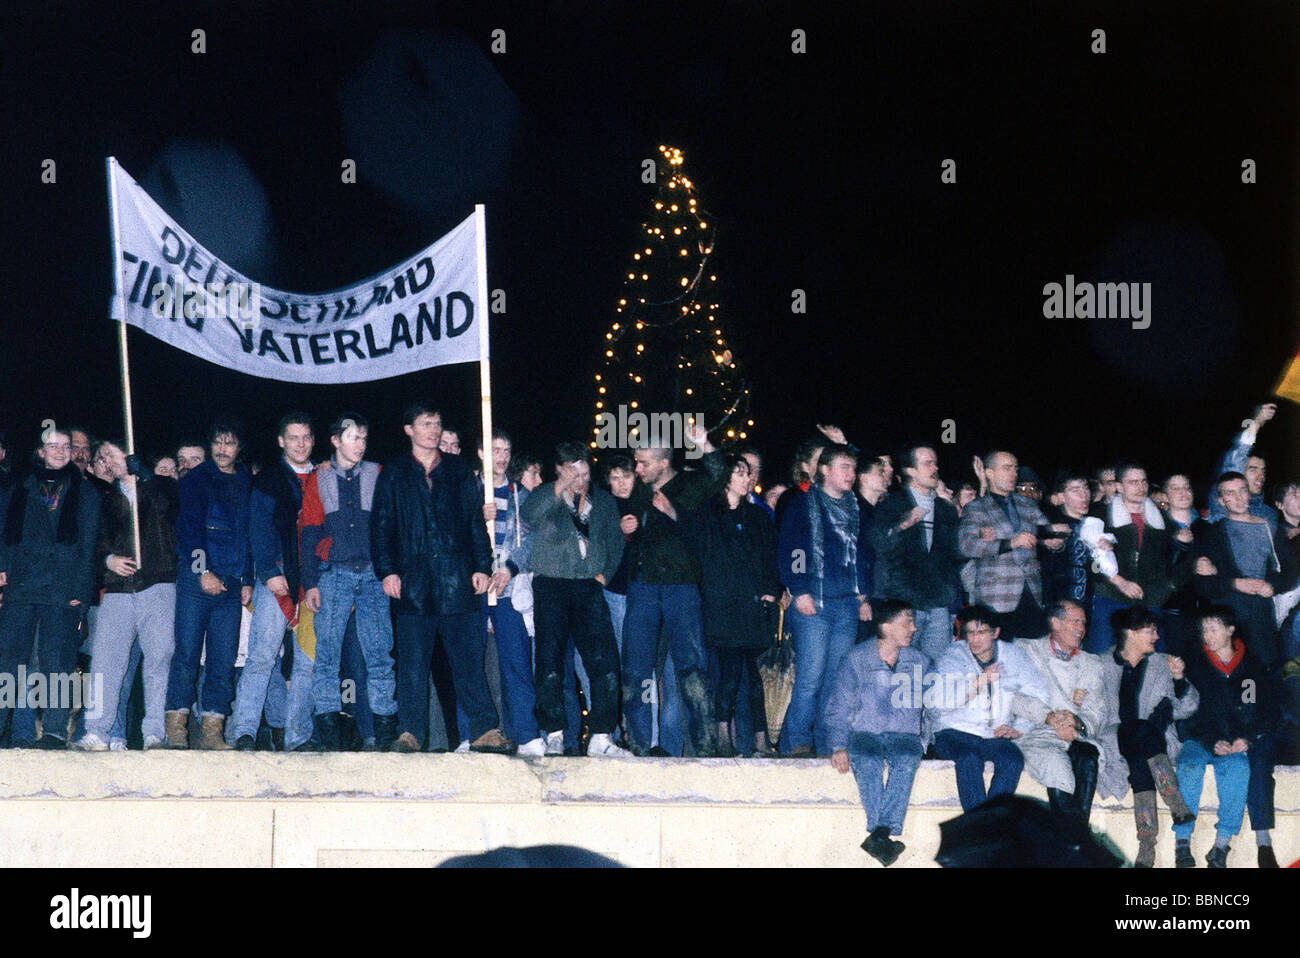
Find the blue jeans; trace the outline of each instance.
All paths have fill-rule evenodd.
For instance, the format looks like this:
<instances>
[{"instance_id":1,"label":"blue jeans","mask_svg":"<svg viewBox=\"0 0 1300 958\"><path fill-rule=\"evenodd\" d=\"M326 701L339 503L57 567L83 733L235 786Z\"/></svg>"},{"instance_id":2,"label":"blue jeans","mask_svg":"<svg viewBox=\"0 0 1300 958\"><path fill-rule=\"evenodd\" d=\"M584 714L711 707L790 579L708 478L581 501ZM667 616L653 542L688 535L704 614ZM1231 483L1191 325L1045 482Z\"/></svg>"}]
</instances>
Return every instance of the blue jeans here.
<instances>
[{"instance_id":1,"label":"blue jeans","mask_svg":"<svg viewBox=\"0 0 1300 958\"><path fill-rule=\"evenodd\" d=\"M1282 661L1287 661L1300 655L1300 609L1292 614L1279 633L1279 639L1282 649Z\"/></svg>"},{"instance_id":2,"label":"blue jeans","mask_svg":"<svg viewBox=\"0 0 1300 958\"><path fill-rule=\"evenodd\" d=\"M496 607L489 606L484 596L480 601L485 618L492 622L500 669L503 703L506 714L505 726L508 737L520 745L539 737L538 724L535 714L536 702L534 686L532 641L527 631L522 615L514 609L509 597L498 598Z\"/></svg>"},{"instance_id":3,"label":"blue jeans","mask_svg":"<svg viewBox=\"0 0 1300 958\"><path fill-rule=\"evenodd\" d=\"M1010 739L984 738L954 729L942 729L935 734L934 745L936 754L941 758L954 761L960 802L964 811L968 811L999 795L1015 793L1024 763L1023 753ZM985 761L994 763L994 775L986 794L983 776Z\"/></svg>"},{"instance_id":4,"label":"blue jeans","mask_svg":"<svg viewBox=\"0 0 1300 958\"><path fill-rule=\"evenodd\" d=\"M1198 813L1207 765L1213 765L1219 804L1216 830L1219 837L1230 838L1239 832L1243 821L1250 776L1250 762L1246 753L1217 756L1206 750L1199 741L1189 740L1183 746L1177 765L1179 787L1185 802L1194 815ZM1190 839L1195 826L1195 821L1182 825L1173 825L1176 839Z\"/></svg>"},{"instance_id":5,"label":"blue jeans","mask_svg":"<svg viewBox=\"0 0 1300 958\"><path fill-rule=\"evenodd\" d=\"M275 595L261 581L254 586L252 622L249 635L246 661L238 685L233 714L227 730L227 738L233 743L245 735L256 737L272 680L280 682L280 655L285 639L288 622ZM286 727L294 721L291 704ZM294 667L298 672L297 658L299 651L296 647ZM290 747L288 733L286 733L286 748Z\"/></svg>"},{"instance_id":6,"label":"blue jeans","mask_svg":"<svg viewBox=\"0 0 1300 958\"><path fill-rule=\"evenodd\" d=\"M844 656L855 644L860 604L856 597L825 600L817 615L805 616L792 606L788 614L793 636L796 668L795 683L781 738L781 750L788 755L797 747L815 745L816 754L829 754L824 713L833 678Z\"/></svg>"},{"instance_id":7,"label":"blue jeans","mask_svg":"<svg viewBox=\"0 0 1300 958\"><path fill-rule=\"evenodd\" d=\"M655 685L655 673L660 627L664 629L678 679L682 681L692 680L702 685L707 671L707 663L702 638L701 600L698 587L692 584L652 585L634 582L629 585L623 640L622 682L624 715L632 745L645 751L651 747L653 733L651 707ZM694 733L703 734L700 715L695 714L696 708L686 708ZM665 715L661 712L661 746L668 747L662 738Z\"/></svg>"},{"instance_id":8,"label":"blue jeans","mask_svg":"<svg viewBox=\"0 0 1300 958\"><path fill-rule=\"evenodd\" d=\"M674 756L683 755L685 739L682 721L682 704L677 682L677 673L670 653L666 659L662 670L656 673L656 681L652 687L652 743L662 748Z\"/></svg>"},{"instance_id":9,"label":"blue jeans","mask_svg":"<svg viewBox=\"0 0 1300 958\"><path fill-rule=\"evenodd\" d=\"M371 712L381 715L393 715L397 709L395 698L396 682L392 654L394 642L388 599L371 567L358 572L335 568L325 569L320 576L321 609L315 616L316 652L311 688L315 715L341 712L340 678L343 646L350 616L355 607L356 637L365 661L366 689Z\"/></svg>"},{"instance_id":10,"label":"blue jeans","mask_svg":"<svg viewBox=\"0 0 1300 958\"><path fill-rule=\"evenodd\" d=\"M933 668L943 654L953 642L953 615L948 609L942 608L914 609L914 620L917 630L911 646L928 659L929 667Z\"/></svg>"},{"instance_id":11,"label":"blue jeans","mask_svg":"<svg viewBox=\"0 0 1300 958\"><path fill-rule=\"evenodd\" d=\"M1106 655L1116 643L1116 637L1110 623L1110 616L1117 610L1128 608L1134 603L1121 603L1094 594L1089 614L1088 631L1085 637L1084 650L1099 655ZM1156 650L1163 653L1165 649L1165 628L1162 610L1155 608L1149 610L1156 616L1159 638L1156 645Z\"/></svg>"},{"instance_id":12,"label":"blue jeans","mask_svg":"<svg viewBox=\"0 0 1300 958\"><path fill-rule=\"evenodd\" d=\"M854 733L850 740L848 751L851 765L866 815L868 832L880 827L888 827L892 836L901 834L914 779L922 759L923 751L920 736L894 733ZM884 781L886 763L889 771L888 779Z\"/></svg>"},{"instance_id":13,"label":"blue jeans","mask_svg":"<svg viewBox=\"0 0 1300 958\"><path fill-rule=\"evenodd\" d=\"M285 738L285 747L287 751L295 750L310 739L314 731L312 686L313 682L314 661L295 641L291 673L287 696ZM282 678L277 669L273 679L277 682ZM256 724L251 734L256 735L257 728ZM259 725L261 715L256 716Z\"/></svg>"},{"instance_id":14,"label":"blue jeans","mask_svg":"<svg viewBox=\"0 0 1300 958\"><path fill-rule=\"evenodd\" d=\"M203 688L199 697L205 713L225 716L230 714L234 693L234 665L238 650L240 617L240 584L236 579L225 578L226 591L216 596L206 595L198 585L198 577L185 568L178 573L176 607L175 650L172 656L165 711L188 711L194 703L200 655L206 644Z\"/></svg>"},{"instance_id":15,"label":"blue jeans","mask_svg":"<svg viewBox=\"0 0 1300 958\"><path fill-rule=\"evenodd\" d=\"M369 702L368 687L368 671L361 648L358 642L354 615L345 632L341 656L341 677L346 681L351 680L354 697L342 697L343 710L353 715L358 733L363 741L375 737L373 714Z\"/></svg>"}]
</instances>

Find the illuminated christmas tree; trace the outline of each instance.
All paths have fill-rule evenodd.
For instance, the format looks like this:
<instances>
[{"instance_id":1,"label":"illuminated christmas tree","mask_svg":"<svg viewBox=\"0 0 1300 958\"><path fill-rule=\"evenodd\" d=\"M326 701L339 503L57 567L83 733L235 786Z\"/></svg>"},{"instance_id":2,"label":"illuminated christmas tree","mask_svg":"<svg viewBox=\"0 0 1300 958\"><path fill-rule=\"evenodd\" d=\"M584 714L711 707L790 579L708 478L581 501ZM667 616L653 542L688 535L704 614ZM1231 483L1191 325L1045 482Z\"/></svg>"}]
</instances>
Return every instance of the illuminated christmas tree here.
<instances>
[{"instance_id":1,"label":"illuminated christmas tree","mask_svg":"<svg viewBox=\"0 0 1300 958\"><path fill-rule=\"evenodd\" d=\"M682 173L683 158L679 149L662 145L656 171L657 190L649 216L640 226L638 243L623 275L623 285L603 347L603 362L595 378L596 396L593 435L599 435L602 413L618 417L621 405L629 413L674 412L701 416L715 446L745 440L754 423L748 416L750 390L723 332L716 276L711 265L716 230L712 218L698 203L693 182Z\"/></svg>"}]
</instances>

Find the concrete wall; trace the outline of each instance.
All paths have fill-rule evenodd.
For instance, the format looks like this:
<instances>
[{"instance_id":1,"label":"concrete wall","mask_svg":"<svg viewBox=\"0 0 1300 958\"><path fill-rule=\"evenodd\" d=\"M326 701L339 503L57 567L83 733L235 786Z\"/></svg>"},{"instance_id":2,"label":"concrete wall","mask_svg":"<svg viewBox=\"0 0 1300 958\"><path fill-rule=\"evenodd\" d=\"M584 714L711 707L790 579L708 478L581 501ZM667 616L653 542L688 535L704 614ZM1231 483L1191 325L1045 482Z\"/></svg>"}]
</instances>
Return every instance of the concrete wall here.
<instances>
[{"instance_id":1,"label":"concrete wall","mask_svg":"<svg viewBox=\"0 0 1300 958\"><path fill-rule=\"evenodd\" d=\"M0 844L0 866L431 866L451 856L499 847L558 843L582 846L632 866L880 867L859 849L866 823L851 774L840 776L825 761L640 759L636 760L552 759L528 760L481 755L202 753L198 752L60 753L5 751L0 781L0 814L7 840ZM896 867L933 867L940 822L960 814L951 762L927 761L918 774L903 838L908 847ZM1279 768L1274 843L1283 862L1300 857L1300 768ZM1128 800L1096 803L1091 822L1130 858L1136 849L1130 796ZM1234 840L1229 867L1255 866L1255 844L1248 830ZM1212 817L1204 807L1193 845L1199 860L1213 840ZM1173 865L1168 814L1162 806L1158 865ZM1045 799L1044 790L1024 776L1020 793ZM1204 806L1217 803L1212 774L1207 776Z\"/></svg>"}]
</instances>

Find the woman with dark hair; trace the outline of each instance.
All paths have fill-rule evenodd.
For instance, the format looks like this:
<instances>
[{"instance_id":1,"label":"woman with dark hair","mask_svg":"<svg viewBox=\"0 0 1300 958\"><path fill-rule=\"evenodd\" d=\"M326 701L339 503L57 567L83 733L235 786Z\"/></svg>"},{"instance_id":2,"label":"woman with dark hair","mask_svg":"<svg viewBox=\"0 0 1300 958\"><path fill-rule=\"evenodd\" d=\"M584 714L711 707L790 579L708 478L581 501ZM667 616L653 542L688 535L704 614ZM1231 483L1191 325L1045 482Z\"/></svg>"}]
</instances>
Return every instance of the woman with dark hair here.
<instances>
[{"instance_id":1,"label":"woman with dark hair","mask_svg":"<svg viewBox=\"0 0 1300 958\"><path fill-rule=\"evenodd\" d=\"M1101 795L1122 798L1131 784L1134 791L1134 810L1139 848L1134 867L1153 867L1158 827L1156 796L1157 790L1170 809L1175 825L1185 825L1194 819L1183 800L1171 758L1181 747L1172 723L1193 715L1200 700L1196 688L1184 677L1184 661L1174 656L1154 653L1158 636L1156 615L1142 606L1119 609L1110 617L1116 639L1114 648L1102 660L1107 719L1101 742L1106 753L1104 780L1098 783Z\"/></svg>"},{"instance_id":2,"label":"woman with dark hair","mask_svg":"<svg viewBox=\"0 0 1300 958\"><path fill-rule=\"evenodd\" d=\"M728 725L736 707L742 672L748 674L749 701L742 706L751 710L758 754L770 754L766 737L766 720L757 657L767 648L773 627L772 615L783 592L776 563L776 530L765 509L748 501L750 471L746 459L734 454L724 457L728 483L722 492L700 509L690 513L682 525L683 534L700 556L703 573L701 585L704 644L716 651L719 667L719 681L715 689L714 708L719 727L720 752L726 757L734 754Z\"/></svg>"},{"instance_id":3,"label":"woman with dark hair","mask_svg":"<svg viewBox=\"0 0 1300 958\"><path fill-rule=\"evenodd\" d=\"M1236 634L1237 620L1234 610L1228 605L1212 605L1198 616L1202 640L1200 649L1190 650L1187 674L1201 701L1194 715L1179 724L1184 745L1177 764L1182 796L1194 814L1198 813L1206 767L1213 766L1218 797L1218 816L1215 842L1206 859L1209 868L1226 868L1230 840L1240 831L1248 804L1256 833L1260 867L1277 867L1269 833L1273 825L1273 732L1280 716L1276 680ZM1177 867L1195 867L1190 845L1194 821L1175 826L1175 859Z\"/></svg>"}]
</instances>

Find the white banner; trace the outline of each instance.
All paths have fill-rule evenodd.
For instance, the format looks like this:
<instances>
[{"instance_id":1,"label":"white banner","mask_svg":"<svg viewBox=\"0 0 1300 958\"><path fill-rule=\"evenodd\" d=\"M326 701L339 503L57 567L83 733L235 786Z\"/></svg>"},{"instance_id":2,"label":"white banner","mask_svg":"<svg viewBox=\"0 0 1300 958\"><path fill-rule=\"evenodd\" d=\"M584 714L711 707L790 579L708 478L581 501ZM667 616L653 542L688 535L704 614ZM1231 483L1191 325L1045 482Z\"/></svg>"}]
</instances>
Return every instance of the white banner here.
<instances>
[{"instance_id":1,"label":"white banner","mask_svg":"<svg viewBox=\"0 0 1300 958\"><path fill-rule=\"evenodd\" d=\"M224 367L263 378L302 383L331 384L384 379L440 365L480 360L479 323L487 313L477 291L476 215L471 214L453 230L413 257L367 280L345 288L318 294L289 293L260 285L222 262L171 219L115 161L110 161L111 203L116 215L115 234L119 268L111 318L120 319L188 353Z\"/></svg>"}]
</instances>

